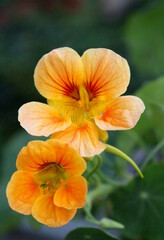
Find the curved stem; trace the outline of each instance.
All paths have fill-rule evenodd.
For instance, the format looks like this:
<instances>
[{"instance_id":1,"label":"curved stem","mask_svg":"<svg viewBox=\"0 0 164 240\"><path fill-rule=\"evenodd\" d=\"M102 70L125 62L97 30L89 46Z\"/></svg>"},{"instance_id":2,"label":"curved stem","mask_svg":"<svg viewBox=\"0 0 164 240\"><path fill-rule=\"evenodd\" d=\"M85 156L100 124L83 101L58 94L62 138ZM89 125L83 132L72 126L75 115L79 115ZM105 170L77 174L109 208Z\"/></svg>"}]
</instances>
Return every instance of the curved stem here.
<instances>
[{"instance_id":1,"label":"curved stem","mask_svg":"<svg viewBox=\"0 0 164 240\"><path fill-rule=\"evenodd\" d=\"M128 156L120 150L110 145L106 144L106 151L110 153L114 154L120 157L121 157L130 163L136 170L140 176L142 178L143 178L143 174L142 173L134 161Z\"/></svg>"},{"instance_id":2,"label":"curved stem","mask_svg":"<svg viewBox=\"0 0 164 240\"><path fill-rule=\"evenodd\" d=\"M99 155L96 155L97 159L97 163L93 168L88 174L86 177L87 180L98 170L101 164L102 159L101 158Z\"/></svg>"},{"instance_id":3,"label":"curved stem","mask_svg":"<svg viewBox=\"0 0 164 240\"><path fill-rule=\"evenodd\" d=\"M97 225L99 225L99 221L94 217L88 209L84 206L84 208L83 208L86 214L87 218L88 221Z\"/></svg>"},{"instance_id":4,"label":"curved stem","mask_svg":"<svg viewBox=\"0 0 164 240\"><path fill-rule=\"evenodd\" d=\"M158 143L149 154L145 160L141 168L143 169L148 163L155 155L164 145L164 139Z\"/></svg>"}]
</instances>

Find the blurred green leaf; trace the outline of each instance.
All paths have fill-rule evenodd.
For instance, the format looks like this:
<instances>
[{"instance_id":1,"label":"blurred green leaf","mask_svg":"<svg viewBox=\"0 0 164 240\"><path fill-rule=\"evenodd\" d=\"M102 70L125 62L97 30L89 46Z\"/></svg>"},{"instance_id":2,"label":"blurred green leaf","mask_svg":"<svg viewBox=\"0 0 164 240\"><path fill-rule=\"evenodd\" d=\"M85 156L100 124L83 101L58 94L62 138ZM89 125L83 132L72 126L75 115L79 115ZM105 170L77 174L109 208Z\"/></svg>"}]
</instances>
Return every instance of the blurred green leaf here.
<instances>
[{"instance_id":1,"label":"blurred green leaf","mask_svg":"<svg viewBox=\"0 0 164 240\"><path fill-rule=\"evenodd\" d=\"M163 105L164 107L164 96L163 92L164 86L164 77L160 77L160 78L152 82L146 84L138 91L137 91L136 95L142 99L146 107L145 112L143 113L139 122L135 128L135 132L136 130L138 133L143 135L146 132L153 129L156 130L156 127L161 127L160 124L160 120L158 123L154 122L153 115L153 110L151 106L153 104L159 105Z\"/></svg>"},{"instance_id":2,"label":"blurred green leaf","mask_svg":"<svg viewBox=\"0 0 164 240\"><path fill-rule=\"evenodd\" d=\"M159 131L157 133L162 139L164 135L164 104L152 102L151 104L150 102L150 107L152 111L152 120L154 124L155 127L156 125L156 131Z\"/></svg>"},{"instance_id":3,"label":"blurred green leaf","mask_svg":"<svg viewBox=\"0 0 164 240\"><path fill-rule=\"evenodd\" d=\"M152 5L152 7L146 8L142 11L138 11L128 19L125 30L125 37L126 43L132 63L134 63L135 67L139 70L141 75L146 74L152 78L164 74L164 46L163 42L164 36L164 13L163 15L164 9L164 4L162 0L160 4Z\"/></svg>"},{"instance_id":4,"label":"blurred green leaf","mask_svg":"<svg viewBox=\"0 0 164 240\"><path fill-rule=\"evenodd\" d=\"M114 216L125 225L125 229L123 231L123 235L130 238L135 239L154 240L159 240L163 239L164 233L164 179L164 164L162 163L160 164L153 164L147 167L144 172L144 179L142 180L138 177L128 184L128 186L119 188L116 192L111 195L111 199L113 204Z\"/></svg>"},{"instance_id":5,"label":"blurred green leaf","mask_svg":"<svg viewBox=\"0 0 164 240\"><path fill-rule=\"evenodd\" d=\"M68 234L65 240L78 240L76 239L81 240L114 240L117 238L114 238L103 231L99 229L95 228L79 228L73 231Z\"/></svg>"}]
</instances>

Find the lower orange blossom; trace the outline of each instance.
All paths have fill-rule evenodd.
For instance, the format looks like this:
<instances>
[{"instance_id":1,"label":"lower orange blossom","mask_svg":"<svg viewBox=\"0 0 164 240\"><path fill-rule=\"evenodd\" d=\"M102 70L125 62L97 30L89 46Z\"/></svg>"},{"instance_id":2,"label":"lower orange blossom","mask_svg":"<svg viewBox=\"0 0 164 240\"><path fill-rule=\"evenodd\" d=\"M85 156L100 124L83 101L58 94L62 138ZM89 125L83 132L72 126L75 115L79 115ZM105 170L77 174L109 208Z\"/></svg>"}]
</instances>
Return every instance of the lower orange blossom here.
<instances>
[{"instance_id":1,"label":"lower orange blossom","mask_svg":"<svg viewBox=\"0 0 164 240\"><path fill-rule=\"evenodd\" d=\"M49 53L44 55L40 60L35 68L34 77L35 85L40 94L47 99L47 104L36 102L25 103L19 110L19 114L18 118L22 127L29 133L36 136L47 136L51 135L51 137L66 142L72 146L84 157L91 157L104 151L106 147L104 143L108 138L107 130L125 130L133 128L136 124L145 108L141 99L134 96L121 96L126 90L130 80L130 70L127 61L119 55L110 50L101 48L86 50L81 58L72 48L63 47L53 50Z\"/></svg>"},{"instance_id":2,"label":"lower orange blossom","mask_svg":"<svg viewBox=\"0 0 164 240\"><path fill-rule=\"evenodd\" d=\"M31 214L39 222L51 227L59 227L69 222L74 216L78 208L82 208L86 201L87 187L87 183L84 177L81 176L87 167L85 161L79 154L79 153L67 144L51 139L53 140L41 141L35 141L29 142L27 146L22 148L22 149L18 155L16 164L17 170L13 175L7 187L7 196L10 207L17 212L27 215Z\"/></svg>"}]
</instances>

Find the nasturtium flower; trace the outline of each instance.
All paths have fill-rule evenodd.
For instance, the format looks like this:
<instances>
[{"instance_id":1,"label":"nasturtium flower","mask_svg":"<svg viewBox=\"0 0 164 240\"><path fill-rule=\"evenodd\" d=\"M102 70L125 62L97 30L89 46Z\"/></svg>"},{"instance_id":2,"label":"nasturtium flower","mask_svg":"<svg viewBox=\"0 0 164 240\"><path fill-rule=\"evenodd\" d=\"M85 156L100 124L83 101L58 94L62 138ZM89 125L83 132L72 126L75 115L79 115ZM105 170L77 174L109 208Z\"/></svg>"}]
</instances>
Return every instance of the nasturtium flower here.
<instances>
[{"instance_id":1,"label":"nasturtium flower","mask_svg":"<svg viewBox=\"0 0 164 240\"><path fill-rule=\"evenodd\" d=\"M52 137L68 143L72 146L84 157L91 157L102 152L106 148L104 143L108 138L107 130L124 130L133 128L139 119L141 114L144 110L144 104L140 98L133 96L120 96L126 91L130 78L130 71L127 61L119 55L112 51L107 49L88 49L81 57L73 49L65 47L56 49L45 55L41 58L36 67L34 74L34 79L35 85L40 94L46 98L48 104L44 104L36 102L31 102L23 105L19 110L19 120L21 125L30 134L38 136L42 135L47 136L52 135Z\"/></svg>"},{"instance_id":2,"label":"nasturtium flower","mask_svg":"<svg viewBox=\"0 0 164 240\"><path fill-rule=\"evenodd\" d=\"M27 146L22 148L22 149L18 155L16 164L17 170L13 175L7 187L7 196L10 207L14 210L22 214L27 215L31 214L39 222L51 227L59 227L69 222L74 216L78 208L82 208L85 204L87 191L87 183L84 177L81 176L86 169L86 165L85 161L76 150L66 144L53 139L51 139L44 142L42 141L35 141L29 142Z\"/></svg>"}]
</instances>

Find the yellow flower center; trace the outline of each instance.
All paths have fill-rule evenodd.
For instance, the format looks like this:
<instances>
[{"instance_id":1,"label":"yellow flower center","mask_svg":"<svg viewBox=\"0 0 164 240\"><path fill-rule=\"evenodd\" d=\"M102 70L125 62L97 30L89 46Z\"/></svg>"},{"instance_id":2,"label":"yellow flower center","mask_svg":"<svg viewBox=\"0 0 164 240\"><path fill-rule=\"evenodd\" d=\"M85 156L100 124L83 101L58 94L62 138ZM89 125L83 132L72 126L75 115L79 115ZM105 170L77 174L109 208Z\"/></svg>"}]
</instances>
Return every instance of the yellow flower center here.
<instances>
[{"instance_id":1,"label":"yellow flower center","mask_svg":"<svg viewBox=\"0 0 164 240\"><path fill-rule=\"evenodd\" d=\"M63 167L57 163L48 163L50 164L46 164L41 170L37 172L35 176L43 193L44 194L48 192L52 192L54 193L59 187L62 181L68 179L69 177L64 168L65 167Z\"/></svg>"},{"instance_id":2,"label":"yellow flower center","mask_svg":"<svg viewBox=\"0 0 164 240\"><path fill-rule=\"evenodd\" d=\"M61 97L63 98L62 99L54 100L48 100L48 104L54 107L60 115L60 116L64 116L66 115L70 117L72 122L73 123L82 122L85 120L92 120L94 116L99 115L102 111L103 106L104 108L104 102L102 99L93 97L87 90L84 85L80 85L78 89L77 89L68 96Z\"/></svg>"}]
</instances>

